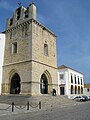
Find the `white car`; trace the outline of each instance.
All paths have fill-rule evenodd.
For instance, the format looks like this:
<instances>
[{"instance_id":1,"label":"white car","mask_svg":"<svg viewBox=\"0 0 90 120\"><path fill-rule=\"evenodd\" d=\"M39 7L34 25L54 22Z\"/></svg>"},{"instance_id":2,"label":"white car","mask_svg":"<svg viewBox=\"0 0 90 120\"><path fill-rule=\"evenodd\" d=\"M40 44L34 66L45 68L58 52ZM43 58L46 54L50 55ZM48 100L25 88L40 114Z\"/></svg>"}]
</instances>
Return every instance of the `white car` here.
<instances>
[{"instance_id":1,"label":"white car","mask_svg":"<svg viewBox=\"0 0 90 120\"><path fill-rule=\"evenodd\" d=\"M88 100L90 100L90 96L88 96Z\"/></svg>"},{"instance_id":2,"label":"white car","mask_svg":"<svg viewBox=\"0 0 90 120\"><path fill-rule=\"evenodd\" d=\"M74 100L79 101L85 101L85 98L81 96L76 96L74 99Z\"/></svg>"}]
</instances>

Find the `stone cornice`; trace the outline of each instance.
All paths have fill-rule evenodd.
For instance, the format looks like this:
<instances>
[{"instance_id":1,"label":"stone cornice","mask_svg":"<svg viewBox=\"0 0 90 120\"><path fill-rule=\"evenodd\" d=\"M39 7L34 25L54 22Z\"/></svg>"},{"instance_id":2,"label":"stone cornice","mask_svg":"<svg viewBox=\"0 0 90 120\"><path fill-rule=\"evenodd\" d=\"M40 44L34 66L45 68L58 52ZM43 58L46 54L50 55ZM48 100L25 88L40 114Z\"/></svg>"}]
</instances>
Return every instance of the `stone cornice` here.
<instances>
[{"instance_id":1,"label":"stone cornice","mask_svg":"<svg viewBox=\"0 0 90 120\"><path fill-rule=\"evenodd\" d=\"M47 31L55 37L57 36L51 31L43 25L36 20L34 19L32 19L32 23L33 22L41 27L42 29Z\"/></svg>"},{"instance_id":2,"label":"stone cornice","mask_svg":"<svg viewBox=\"0 0 90 120\"><path fill-rule=\"evenodd\" d=\"M7 33L11 31L19 28L26 25L27 24L34 23L39 26L44 30L45 30L51 34L55 37L57 36L51 31L43 25L36 20L32 18L32 19L27 20L21 23L22 24L16 24L18 25L14 26L13 25L5 31L3 32L6 33Z\"/></svg>"},{"instance_id":3,"label":"stone cornice","mask_svg":"<svg viewBox=\"0 0 90 120\"><path fill-rule=\"evenodd\" d=\"M27 62L36 62L36 63L44 65L50 67L54 69L56 69L58 68L53 66L40 62L41 61L31 60L23 60L25 61L13 62L15 63L4 64L3 67L6 67L7 66L19 64Z\"/></svg>"},{"instance_id":4,"label":"stone cornice","mask_svg":"<svg viewBox=\"0 0 90 120\"><path fill-rule=\"evenodd\" d=\"M21 27L31 23L32 20L28 20L24 22L18 25L18 24L15 26L11 25L13 26L11 27L4 32L5 33L7 33L11 31L16 29L21 28Z\"/></svg>"}]
</instances>

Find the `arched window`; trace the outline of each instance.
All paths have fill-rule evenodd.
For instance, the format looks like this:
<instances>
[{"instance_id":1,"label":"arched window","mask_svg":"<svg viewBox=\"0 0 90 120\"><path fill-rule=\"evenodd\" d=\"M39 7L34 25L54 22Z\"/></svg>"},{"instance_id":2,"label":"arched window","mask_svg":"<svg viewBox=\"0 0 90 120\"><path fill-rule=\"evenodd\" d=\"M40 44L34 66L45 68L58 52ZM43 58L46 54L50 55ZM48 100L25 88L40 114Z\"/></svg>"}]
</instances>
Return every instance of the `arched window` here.
<instances>
[{"instance_id":1,"label":"arched window","mask_svg":"<svg viewBox=\"0 0 90 120\"><path fill-rule=\"evenodd\" d=\"M16 12L17 12L17 20L21 19L20 18L21 11L21 7L19 7Z\"/></svg>"},{"instance_id":2,"label":"arched window","mask_svg":"<svg viewBox=\"0 0 90 120\"><path fill-rule=\"evenodd\" d=\"M77 84L76 78L76 74L74 77L75 81L75 84Z\"/></svg>"},{"instance_id":3,"label":"arched window","mask_svg":"<svg viewBox=\"0 0 90 120\"><path fill-rule=\"evenodd\" d=\"M78 84L80 84L79 77L78 78Z\"/></svg>"},{"instance_id":4,"label":"arched window","mask_svg":"<svg viewBox=\"0 0 90 120\"><path fill-rule=\"evenodd\" d=\"M73 77L71 73L71 83L73 83Z\"/></svg>"},{"instance_id":5,"label":"arched window","mask_svg":"<svg viewBox=\"0 0 90 120\"><path fill-rule=\"evenodd\" d=\"M81 86L82 84L82 77L81 79Z\"/></svg>"}]
</instances>

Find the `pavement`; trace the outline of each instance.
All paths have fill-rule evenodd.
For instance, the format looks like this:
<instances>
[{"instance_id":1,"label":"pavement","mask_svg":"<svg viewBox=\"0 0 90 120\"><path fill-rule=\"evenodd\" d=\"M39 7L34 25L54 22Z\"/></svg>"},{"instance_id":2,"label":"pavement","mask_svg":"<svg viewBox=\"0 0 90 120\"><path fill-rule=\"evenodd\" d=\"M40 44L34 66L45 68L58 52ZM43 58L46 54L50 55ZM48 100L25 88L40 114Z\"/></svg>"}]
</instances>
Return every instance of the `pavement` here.
<instances>
[{"instance_id":1,"label":"pavement","mask_svg":"<svg viewBox=\"0 0 90 120\"><path fill-rule=\"evenodd\" d=\"M35 111L29 112L31 111L16 112L10 113L6 113L0 114L0 120L90 120L90 101L86 101L88 102L82 102L82 103L80 102L79 104L66 106L58 107L59 108L55 107L52 109L45 110Z\"/></svg>"}]
</instances>

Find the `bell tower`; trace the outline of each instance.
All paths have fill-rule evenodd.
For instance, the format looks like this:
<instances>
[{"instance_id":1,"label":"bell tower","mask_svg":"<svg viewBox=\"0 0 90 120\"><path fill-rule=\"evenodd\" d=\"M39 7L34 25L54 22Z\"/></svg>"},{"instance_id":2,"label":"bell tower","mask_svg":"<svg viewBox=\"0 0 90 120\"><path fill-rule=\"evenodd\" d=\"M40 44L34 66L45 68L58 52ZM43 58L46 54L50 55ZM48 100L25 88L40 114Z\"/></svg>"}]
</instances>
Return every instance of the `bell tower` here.
<instances>
[{"instance_id":1,"label":"bell tower","mask_svg":"<svg viewBox=\"0 0 90 120\"><path fill-rule=\"evenodd\" d=\"M57 91L57 72L56 53L56 37L54 33L52 32L47 28L36 20L36 7L34 3L32 3L26 8L22 6L16 9L12 17L8 19L7 18L7 23L5 33L6 37L5 46L4 58L3 69L2 91L2 94L27 94L34 95L47 94L51 92L53 88L54 87Z\"/></svg>"}]
</instances>

